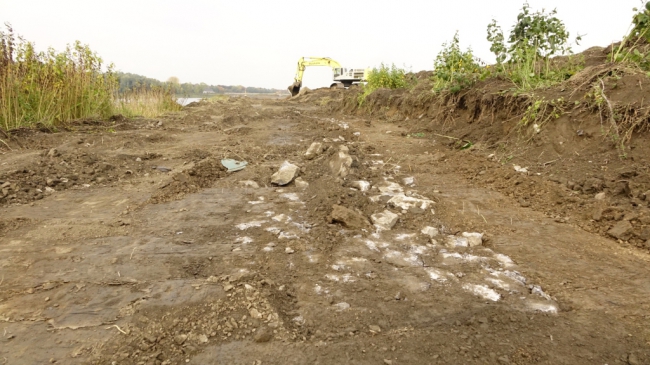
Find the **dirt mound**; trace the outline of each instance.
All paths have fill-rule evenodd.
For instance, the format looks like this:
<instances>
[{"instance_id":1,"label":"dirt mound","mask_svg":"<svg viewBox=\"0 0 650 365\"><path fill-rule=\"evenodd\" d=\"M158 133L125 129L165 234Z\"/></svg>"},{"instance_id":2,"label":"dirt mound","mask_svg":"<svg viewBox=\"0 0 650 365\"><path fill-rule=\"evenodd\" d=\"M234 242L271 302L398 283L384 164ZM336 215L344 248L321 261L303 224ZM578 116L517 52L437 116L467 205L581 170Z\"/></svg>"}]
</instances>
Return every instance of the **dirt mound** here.
<instances>
[{"instance_id":1,"label":"dirt mound","mask_svg":"<svg viewBox=\"0 0 650 365\"><path fill-rule=\"evenodd\" d=\"M648 169L650 150L650 107L644 102L650 98L650 81L644 73L607 62L606 50L595 47L584 52L585 68L561 84L524 94L509 92L512 86L508 80L492 79L480 82L470 89L454 94L432 92L429 72L415 74L416 86L409 90L380 89L367 96L363 104L359 105L357 92L350 92L328 104L333 112L349 113L383 119L405 127L404 137L415 136L434 139L447 146L461 150L450 157L458 162L458 169L464 172L469 180L483 186L489 186L509 194L524 206L544 212L558 221L575 223L586 230L641 247L649 248L650 212L650 175ZM629 221L622 233L614 229ZM516 172L514 165L525 168L526 173ZM566 62L565 58L553 62Z\"/></svg>"}]
</instances>

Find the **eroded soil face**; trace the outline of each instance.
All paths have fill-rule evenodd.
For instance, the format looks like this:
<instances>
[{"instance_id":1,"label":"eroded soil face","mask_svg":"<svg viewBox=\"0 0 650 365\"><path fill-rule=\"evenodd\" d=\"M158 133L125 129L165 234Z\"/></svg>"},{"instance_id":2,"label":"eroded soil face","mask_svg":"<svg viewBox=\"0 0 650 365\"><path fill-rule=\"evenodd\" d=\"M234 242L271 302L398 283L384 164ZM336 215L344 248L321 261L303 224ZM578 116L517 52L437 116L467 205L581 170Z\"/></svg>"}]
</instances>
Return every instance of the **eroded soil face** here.
<instances>
[{"instance_id":1,"label":"eroded soil face","mask_svg":"<svg viewBox=\"0 0 650 365\"><path fill-rule=\"evenodd\" d=\"M450 148L445 138L405 138L413 132L400 124L330 111L316 103L236 98L215 103L202 103L158 120L122 120L100 125L82 125L57 134L31 133L20 138L24 148L1 152L0 163L0 311L0 363L13 364L464 364L644 364L650 362L650 258L640 239L629 244L609 238L597 222L624 222L642 228L643 213L624 221L603 206L598 220L557 214L542 197L558 190L558 204L570 212L580 210L579 200L573 201L559 166L554 174L521 174L484 155ZM285 186L273 185L272 177L286 160L297 166L297 179ZM246 169L229 173L220 163L225 158L248 161Z\"/></svg>"}]
</instances>

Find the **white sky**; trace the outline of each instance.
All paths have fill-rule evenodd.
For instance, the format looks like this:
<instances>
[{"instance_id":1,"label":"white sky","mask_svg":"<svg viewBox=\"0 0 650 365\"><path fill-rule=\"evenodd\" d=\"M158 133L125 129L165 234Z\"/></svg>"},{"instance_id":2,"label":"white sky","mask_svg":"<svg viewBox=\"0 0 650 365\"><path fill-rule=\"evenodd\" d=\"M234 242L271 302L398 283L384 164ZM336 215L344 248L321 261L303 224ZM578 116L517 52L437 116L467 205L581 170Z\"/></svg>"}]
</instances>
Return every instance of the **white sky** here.
<instances>
[{"instance_id":1,"label":"white sky","mask_svg":"<svg viewBox=\"0 0 650 365\"><path fill-rule=\"evenodd\" d=\"M442 43L450 40L455 31L459 31L462 48L471 46L477 56L491 63L493 59L486 36L486 27L493 18L498 20L505 32L513 25L524 0L466 0L462 1L406 0L332 0L328 1L290 0L211 0L170 1L166 0L120 0L102 1L80 0L0 0L0 21L11 23L15 31L36 44L40 50L51 46L58 50L77 40L88 45L106 61L114 63L118 70L165 80L171 76L178 76L181 82L254 86L283 89L293 81L296 63L301 56L326 56L339 61L344 67L359 68L377 66L382 62L395 64L413 71L430 70ZM642 5L639 0L529 0L532 10L557 8L559 18L564 21L573 39L577 33L587 34L576 52L595 45L605 46L622 38L630 24L633 7ZM329 86L332 72L322 67L312 67L305 72L303 84L311 88Z\"/></svg>"}]
</instances>

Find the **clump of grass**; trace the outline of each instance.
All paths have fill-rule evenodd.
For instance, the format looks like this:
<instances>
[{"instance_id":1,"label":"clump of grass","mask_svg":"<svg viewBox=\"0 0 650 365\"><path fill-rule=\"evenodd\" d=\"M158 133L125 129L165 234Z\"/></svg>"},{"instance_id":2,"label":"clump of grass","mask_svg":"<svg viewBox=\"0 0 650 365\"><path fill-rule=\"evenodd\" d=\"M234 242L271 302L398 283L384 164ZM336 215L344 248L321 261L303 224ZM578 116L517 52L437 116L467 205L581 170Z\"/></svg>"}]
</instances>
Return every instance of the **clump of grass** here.
<instances>
[{"instance_id":1,"label":"clump of grass","mask_svg":"<svg viewBox=\"0 0 650 365\"><path fill-rule=\"evenodd\" d=\"M145 87L141 87L136 89L117 94L114 110L115 114L121 114L127 117L139 117L152 118L160 115L166 112L173 111L179 111L182 107L176 100L175 95L172 93L170 88L158 87L149 88Z\"/></svg>"},{"instance_id":2,"label":"clump of grass","mask_svg":"<svg viewBox=\"0 0 650 365\"><path fill-rule=\"evenodd\" d=\"M6 130L37 125L51 126L59 122L89 117L106 118L112 114L112 91L116 84L111 65L106 72L102 72L103 60L87 46L77 42L58 53L51 48L46 52L36 52L33 44L16 35L10 25L6 23L6 31L0 32L0 126Z\"/></svg>"},{"instance_id":3,"label":"clump of grass","mask_svg":"<svg viewBox=\"0 0 650 365\"><path fill-rule=\"evenodd\" d=\"M378 89L382 88L395 89L409 87L409 82L405 70L397 67L393 64L389 66L382 63L379 68L374 68L368 72L366 79L367 83L363 86L363 93L359 95L358 101L360 105L364 103L366 96Z\"/></svg>"}]
</instances>

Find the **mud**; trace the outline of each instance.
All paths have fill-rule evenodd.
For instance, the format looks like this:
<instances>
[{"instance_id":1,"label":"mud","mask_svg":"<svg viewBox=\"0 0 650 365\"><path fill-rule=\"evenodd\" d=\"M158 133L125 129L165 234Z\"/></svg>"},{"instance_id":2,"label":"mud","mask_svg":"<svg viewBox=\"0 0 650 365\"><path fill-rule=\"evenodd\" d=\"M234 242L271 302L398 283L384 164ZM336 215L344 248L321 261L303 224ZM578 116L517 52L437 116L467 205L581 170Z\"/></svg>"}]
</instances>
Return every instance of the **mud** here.
<instances>
[{"instance_id":1,"label":"mud","mask_svg":"<svg viewBox=\"0 0 650 365\"><path fill-rule=\"evenodd\" d=\"M643 133L634 137L638 152L634 160L610 159L605 171L599 163L585 165L586 151L599 151L590 161L617 153L616 149L589 138L566 143L582 153L543 165L529 157L550 146L542 140L504 164L503 155L517 149L515 138L502 150L477 138L482 121L464 122L468 134L455 135L473 142L472 148L462 150L448 140L449 128L416 118L369 114L367 110L334 111L357 94L353 91L317 90L291 100L252 100L237 98L188 106L181 112L154 120L119 120L57 132L28 132L1 153L0 180L10 188L0 201L0 357L7 364L59 363L64 364L458 364L642 364L650 361L649 253L639 242L645 233L647 200L638 196L646 181ZM286 160L299 167L298 178L286 186L273 185L270 178ZM219 163L224 157L248 161L246 169L229 174ZM397 217L389 226L376 223L386 211ZM546 139L562 136L545 128L540 134ZM315 141L322 144L317 153L305 154ZM517 173L512 164L528 170Z\"/></svg>"}]
</instances>

